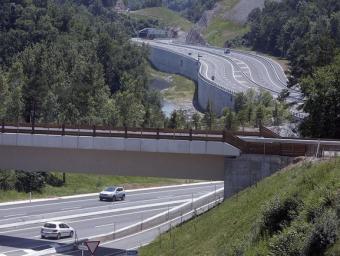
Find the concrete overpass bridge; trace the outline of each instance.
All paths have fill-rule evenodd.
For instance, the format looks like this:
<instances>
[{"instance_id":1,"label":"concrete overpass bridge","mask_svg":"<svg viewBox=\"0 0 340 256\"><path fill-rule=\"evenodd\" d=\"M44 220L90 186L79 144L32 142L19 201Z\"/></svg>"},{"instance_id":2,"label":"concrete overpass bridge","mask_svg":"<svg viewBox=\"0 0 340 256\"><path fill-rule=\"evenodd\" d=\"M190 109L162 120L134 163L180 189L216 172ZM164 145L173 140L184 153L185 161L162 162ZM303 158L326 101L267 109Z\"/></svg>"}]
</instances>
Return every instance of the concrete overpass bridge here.
<instances>
[{"instance_id":1,"label":"concrete overpass bridge","mask_svg":"<svg viewBox=\"0 0 340 256\"><path fill-rule=\"evenodd\" d=\"M0 131L0 169L12 169L30 171L54 171L92 173L115 175L161 177L206 180L225 180L225 196L228 197L270 175L293 161L294 157L303 156L320 156L327 151L340 151L340 141L310 140L291 138L282 138L263 127L257 132L242 132L234 133L223 131L176 130L168 129L123 129L104 127L71 127L63 125L39 125L35 126L23 125L8 125L2 124Z\"/></svg>"}]
</instances>

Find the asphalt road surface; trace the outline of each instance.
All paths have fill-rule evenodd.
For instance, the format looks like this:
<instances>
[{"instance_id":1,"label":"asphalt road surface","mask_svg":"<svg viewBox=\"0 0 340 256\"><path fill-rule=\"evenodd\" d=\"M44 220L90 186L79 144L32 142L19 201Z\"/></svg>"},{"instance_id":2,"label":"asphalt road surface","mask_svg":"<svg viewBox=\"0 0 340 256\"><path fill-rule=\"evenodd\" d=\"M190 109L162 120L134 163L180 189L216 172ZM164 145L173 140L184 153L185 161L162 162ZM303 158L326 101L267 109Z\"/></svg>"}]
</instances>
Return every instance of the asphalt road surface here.
<instances>
[{"instance_id":1,"label":"asphalt road surface","mask_svg":"<svg viewBox=\"0 0 340 256\"><path fill-rule=\"evenodd\" d=\"M76 230L78 239L81 239L97 235L105 234L139 222L154 215L168 210L183 203L222 187L224 183L208 183L207 184L176 186L174 187L150 189L127 192L125 201L108 202L104 201L99 201L98 195L70 198L56 199L29 203L9 204L0 204L0 256L17 256L26 255L33 252L73 242L75 238L66 238L59 240L40 238L40 227L47 221L64 221ZM121 252L121 249L132 249L151 241L159 234L151 231L137 236L132 236L127 239L122 239L100 246L102 251L99 255L108 255ZM78 255L78 251L64 254L65 255Z\"/></svg>"}]
</instances>

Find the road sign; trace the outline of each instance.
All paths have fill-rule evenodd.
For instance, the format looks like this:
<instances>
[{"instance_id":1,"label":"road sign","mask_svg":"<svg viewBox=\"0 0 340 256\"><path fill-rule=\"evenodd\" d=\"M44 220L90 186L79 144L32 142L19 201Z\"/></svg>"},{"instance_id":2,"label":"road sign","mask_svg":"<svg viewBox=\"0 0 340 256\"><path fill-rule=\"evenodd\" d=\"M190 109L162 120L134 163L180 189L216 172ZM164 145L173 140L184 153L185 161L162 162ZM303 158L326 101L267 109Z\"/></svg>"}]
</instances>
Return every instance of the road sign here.
<instances>
[{"instance_id":1,"label":"road sign","mask_svg":"<svg viewBox=\"0 0 340 256\"><path fill-rule=\"evenodd\" d=\"M82 244L80 244L79 246L78 244L78 249L84 251L88 251L88 247L86 245Z\"/></svg>"},{"instance_id":2,"label":"road sign","mask_svg":"<svg viewBox=\"0 0 340 256\"><path fill-rule=\"evenodd\" d=\"M95 252L98 247L99 243L101 242L99 241L86 241L85 244L93 256Z\"/></svg>"}]
</instances>

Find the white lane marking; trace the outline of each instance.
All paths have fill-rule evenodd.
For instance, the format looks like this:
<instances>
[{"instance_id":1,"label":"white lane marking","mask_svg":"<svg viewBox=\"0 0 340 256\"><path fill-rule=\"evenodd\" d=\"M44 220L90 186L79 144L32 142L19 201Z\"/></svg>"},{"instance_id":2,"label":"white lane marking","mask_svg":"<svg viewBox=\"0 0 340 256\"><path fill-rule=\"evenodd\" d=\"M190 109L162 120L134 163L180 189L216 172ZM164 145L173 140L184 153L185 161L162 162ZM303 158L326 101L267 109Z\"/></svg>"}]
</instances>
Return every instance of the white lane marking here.
<instances>
[{"instance_id":1,"label":"white lane marking","mask_svg":"<svg viewBox=\"0 0 340 256\"><path fill-rule=\"evenodd\" d=\"M148 194L146 193L139 193L137 192L144 191L160 190L162 191L157 191L158 194L160 192L165 192L170 189L175 188L186 187L190 187L205 186L210 184L214 184L223 183L220 181L214 181L212 182L204 182L189 184L172 185L170 186L157 187L138 189L130 190L126 190L127 193L136 192L139 194ZM38 207L43 206L43 207L56 204L63 204L88 201L90 199L81 199L83 200L78 200L62 202L57 202L48 204L26 205L21 206L17 207L2 209L0 209L0 211L7 211L16 209L27 208ZM61 200L73 198L77 198L88 197L96 196L100 193L93 193L89 194L81 195L70 196L48 199L38 199L32 200L33 204L35 202L40 202L57 200ZM4 203L0 203L0 207L3 206L14 205L19 204L30 203L28 202L30 201L26 200L24 201L10 202ZM153 192L149 192L152 193L157 193Z\"/></svg>"},{"instance_id":2,"label":"white lane marking","mask_svg":"<svg viewBox=\"0 0 340 256\"><path fill-rule=\"evenodd\" d=\"M34 253L35 251L31 249L23 249L23 251L27 254Z\"/></svg>"},{"instance_id":3,"label":"white lane marking","mask_svg":"<svg viewBox=\"0 0 340 256\"><path fill-rule=\"evenodd\" d=\"M109 223L107 224L99 225L95 226L95 228L106 227L110 226L114 226L117 224L115 223L110 223L112 224Z\"/></svg>"},{"instance_id":4,"label":"white lane marking","mask_svg":"<svg viewBox=\"0 0 340 256\"><path fill-rule=\"evenodd\" d=\"M82 207L78 206L80 207L74 207L64 208L60 210L62 211L67 211L72 210L79 209Z\"/></svg>"},{"instance_id":5,"label":"white lane marking","mask_svg":"<svg viewBox=\"0 0 340 256\"><path fill-rule=\"evenodd\" d=\"M272 79L270 75L269 71L266 66L263 62L256 58L251 56L243 55L244 57L255 60L256 61L261 64L264 68L270 81L272 84L274 86L281 89L282 90L283 88L287 88L285 87L283 87L275 83ZM254 81L256 80L251 79ZM269 88L272 89L274 88ZM241 53L240 55L242 55Z\"/></svg>"},{"instance_id":6,"label":"white lane marking","mask_svg":"<svg viewBox=\"0 0 340 256\"><path fill-rule=\"evenodd\" d=\"M180 200L167 202L157 203L145 205L132 206L128 207L101 211L95 212L84 213L75 215L64 216L52 218L43 219L28 221L21 223L14 223L2 225L0 225L0 228L8 228L15 227L19 225L26 225L39 223L51 221L57 221L70 219L90 216L116 212L123 211L139 209L144 208L148 208L158 206L166 205L170 205L187 202L189 200L187 199L185 200Z\"/></svg>"},{"instance_id":7,"label":"white lane marking","mask_svg":"<svg viewBox=\"0 0 340 256\"><path fill-rule=\"evenodd\" d=\"M24 213L20 214L8 215L7 215L2 218L9 218L14 217L27 215Z\"/></svg>"},{"instance_id":8,"label":"white lane marking","mask_svg":"<svg viewBox=\"0 0 340 256\"><path fill-rule=\"evenodd\" d=\"M25 228L12 230L2 231L1 230L0 234L2 234L14 232L28 230L41 228L41 225L37 226Z\"/></svg>"}]
</instances>

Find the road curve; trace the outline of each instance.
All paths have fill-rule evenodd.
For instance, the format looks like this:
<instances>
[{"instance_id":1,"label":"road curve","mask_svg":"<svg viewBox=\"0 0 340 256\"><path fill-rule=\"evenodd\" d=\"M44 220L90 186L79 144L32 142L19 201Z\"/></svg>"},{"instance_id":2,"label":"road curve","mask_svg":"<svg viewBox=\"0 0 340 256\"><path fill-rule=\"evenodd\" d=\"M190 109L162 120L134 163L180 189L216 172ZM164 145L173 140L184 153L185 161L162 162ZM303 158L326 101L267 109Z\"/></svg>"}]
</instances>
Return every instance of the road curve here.
<instances>
[{"instance_id":1,"label":"road curve","mask_svg":"<svg viewBox=\"0 0 340 256\"><path fill-rule=\"evenodd\" d=\"M170 40L151 40L134 39L133 41L147 44L154 47L158 47L200 61L202 67L200 71L201 75L210 82L215 83L218 87L223 88L234 93L244 92L251 88L258 90L265 90L269 92L276 98L284 88L291 93L291 100L300 101L301 97L300 92L287 88L287 78L281 66L275 61L267 57L251 52L232 50L230 54L225 54L223 49L211 47L197 46L175 43Z\"/></svg>"}]
</instances>

